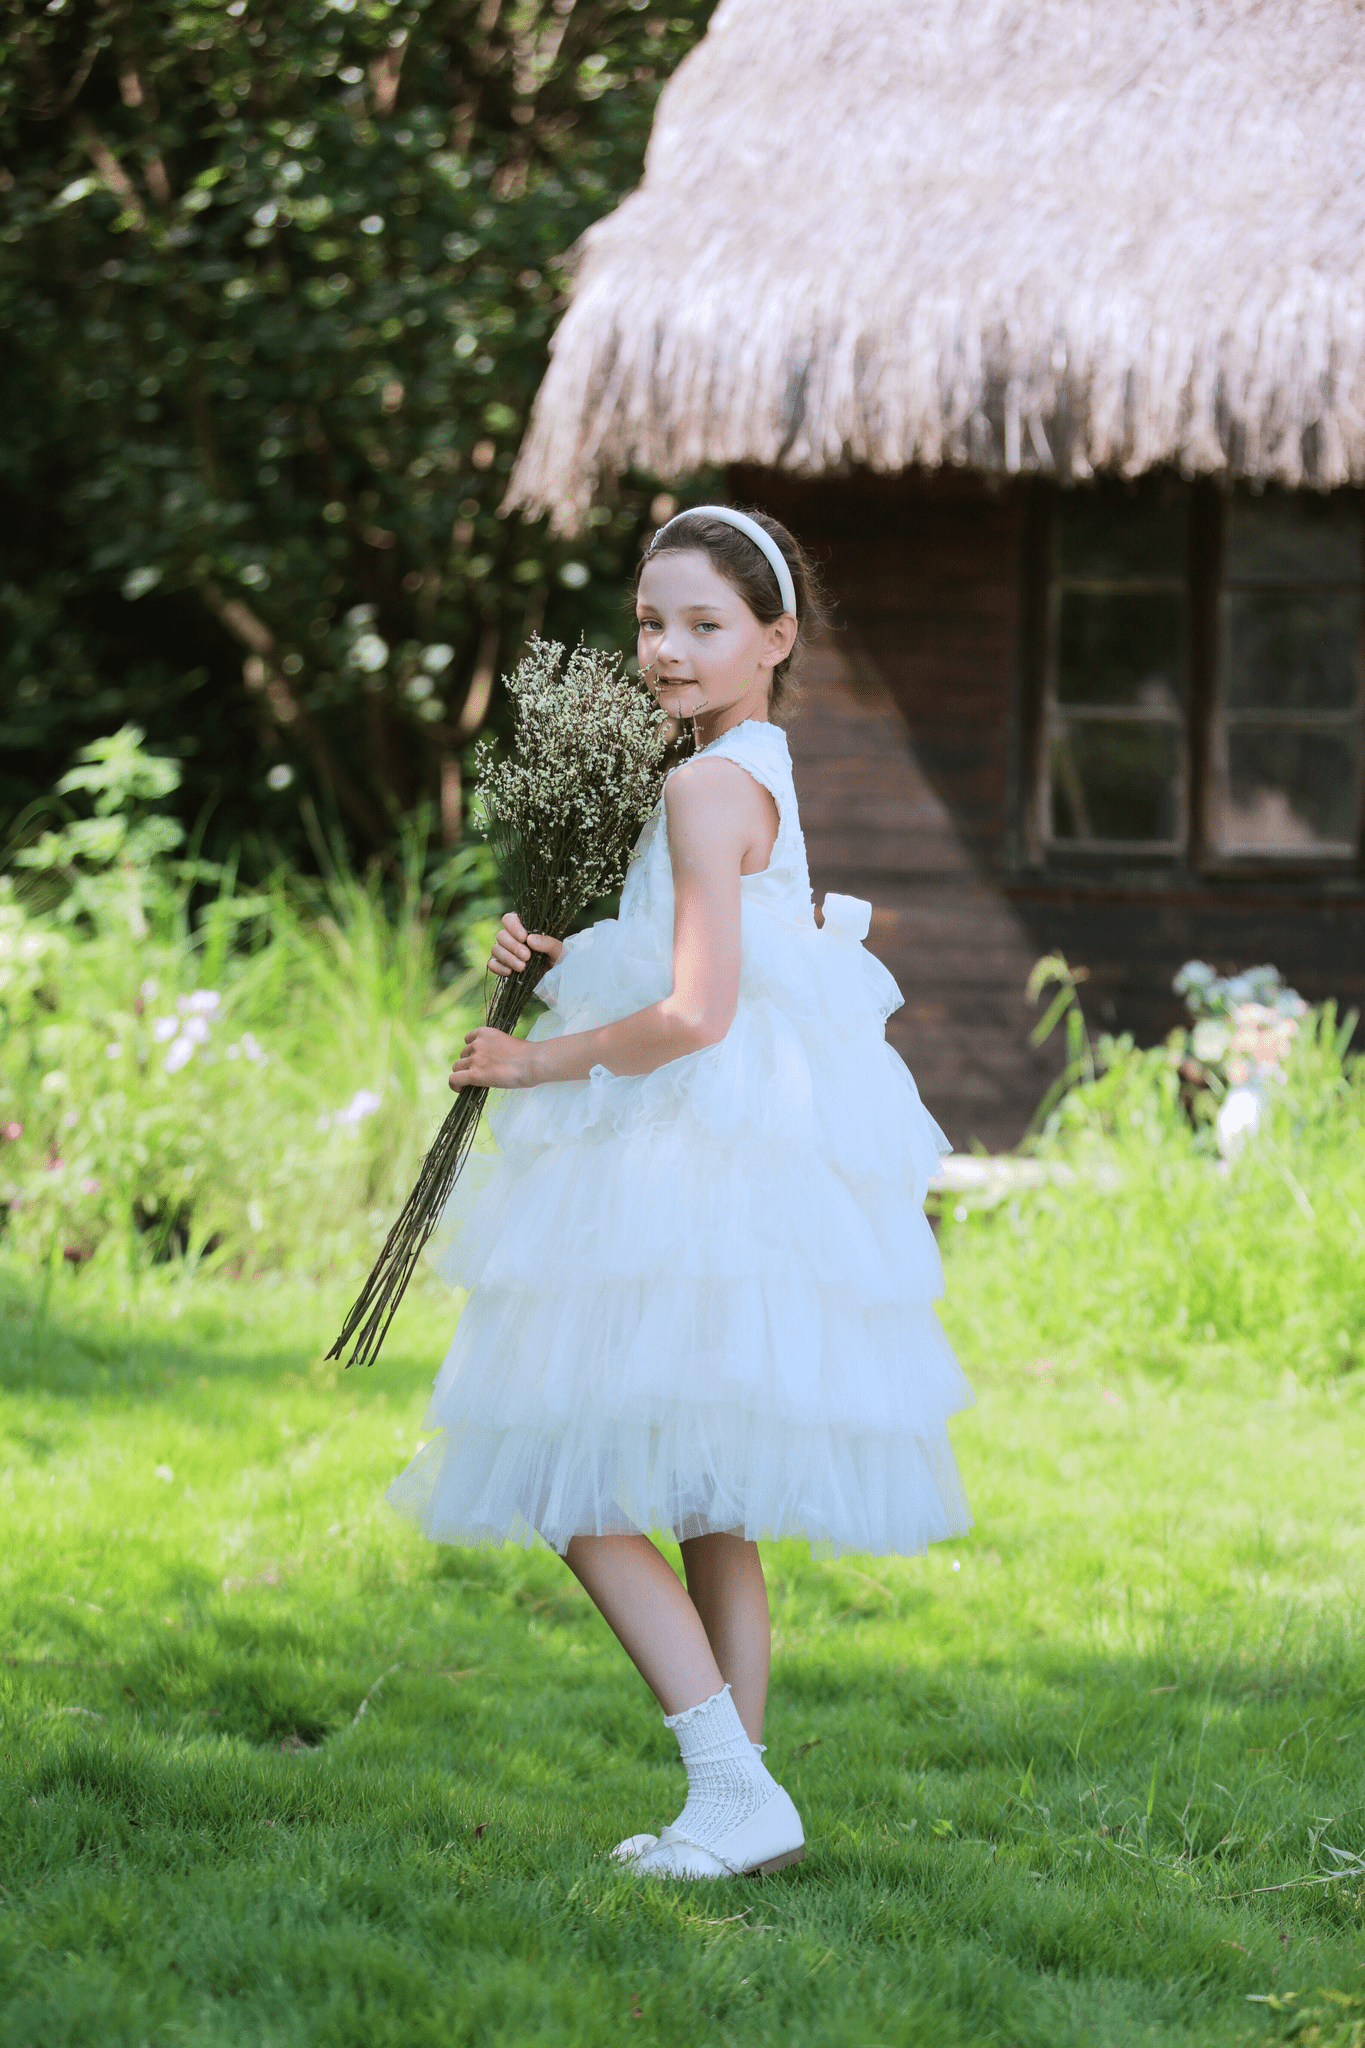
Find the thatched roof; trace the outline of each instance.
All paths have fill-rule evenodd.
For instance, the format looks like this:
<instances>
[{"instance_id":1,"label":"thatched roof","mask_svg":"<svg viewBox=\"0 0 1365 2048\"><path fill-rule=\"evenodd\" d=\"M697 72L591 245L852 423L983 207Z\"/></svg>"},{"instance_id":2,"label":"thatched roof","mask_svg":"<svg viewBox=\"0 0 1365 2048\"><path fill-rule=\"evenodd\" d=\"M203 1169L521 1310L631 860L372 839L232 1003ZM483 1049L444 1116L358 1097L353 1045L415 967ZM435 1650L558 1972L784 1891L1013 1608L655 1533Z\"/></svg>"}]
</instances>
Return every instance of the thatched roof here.
<instances>
[{"instance_id":1,"label":"thatched roof","mask_svg":"<svg viewBox=\"0 0 1365 2048\"><path fill-rule=\"evenodd\" d=\"M641 188L582 239L575 288L512 483L510 502L576 525L603 471L636 467L665 478L740 460L813 473L856 462L881 470L952 464L1083 477L1103 467L1133 473L1155 465L1323 486L1365 478L1365 10L1358 0L721 0L710 29L662 95Z\"/></svg>"}]
</instances>

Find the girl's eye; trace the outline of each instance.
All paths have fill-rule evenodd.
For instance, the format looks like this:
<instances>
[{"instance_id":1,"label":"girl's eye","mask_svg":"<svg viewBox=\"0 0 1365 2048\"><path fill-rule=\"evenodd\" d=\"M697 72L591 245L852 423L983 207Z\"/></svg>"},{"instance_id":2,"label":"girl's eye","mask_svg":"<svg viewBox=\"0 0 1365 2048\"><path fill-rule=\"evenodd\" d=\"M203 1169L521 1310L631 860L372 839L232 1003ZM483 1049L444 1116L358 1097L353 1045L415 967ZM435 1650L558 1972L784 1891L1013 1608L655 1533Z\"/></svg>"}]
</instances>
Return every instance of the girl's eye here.
<instances>
[{"instance_id":1,"label":"girl's eye","mask_svg":"<svg viewBox=\"0 0 1365 2048\"><path fill-rule=\"evenodd\" d=\"M710 621L698 622L697 630L703 632L707 632L718 630L718 623Z\"/></svg>"}]
</instances>

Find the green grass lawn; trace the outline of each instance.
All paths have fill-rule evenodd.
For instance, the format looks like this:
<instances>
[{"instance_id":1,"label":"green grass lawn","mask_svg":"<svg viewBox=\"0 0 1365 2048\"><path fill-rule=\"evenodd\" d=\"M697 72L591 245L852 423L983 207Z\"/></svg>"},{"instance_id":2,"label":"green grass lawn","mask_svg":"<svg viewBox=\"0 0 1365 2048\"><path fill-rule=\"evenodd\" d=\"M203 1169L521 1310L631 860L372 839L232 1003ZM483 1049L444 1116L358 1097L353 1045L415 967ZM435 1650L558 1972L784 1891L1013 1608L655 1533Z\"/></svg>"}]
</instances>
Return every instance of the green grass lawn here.
<instances>
[{"instance_id":1,"label":"green grass lawn","mask_svg":"<svg viewBox=\"0 0 1365 2048\"><path fill-rule=\"evenodd\" d=\"M114 1279L60 1277L48 1302L12 1268L0 1274L0 1519L3 1583L0 2034L7 2048L199 2043L441 2044L895 2044L1358 2043L1365 2021L1365 1651L1361 1633L1365 1375L1303 1388L1288 1370L1215 1354L1176 1382L1040 1360L1007 1368L967 1355L982 1404L954 1429L978 1529L925 1559L812 1563L799 1544L768 1549L776 1638L768 1758L802 1808L811 1848L803 1866L762 1882L644 1887L603 1859L617 1837L671 1818L684 1794L676 1748L651 1700L565 1570L547 1554L434 1550L389 1516L381 1490L411 1450L452 1317L449 1296L418 1294L368 1377L317 1366L345 1291L160 1281L124 1305Z\"/></svg>"}]
</instances>

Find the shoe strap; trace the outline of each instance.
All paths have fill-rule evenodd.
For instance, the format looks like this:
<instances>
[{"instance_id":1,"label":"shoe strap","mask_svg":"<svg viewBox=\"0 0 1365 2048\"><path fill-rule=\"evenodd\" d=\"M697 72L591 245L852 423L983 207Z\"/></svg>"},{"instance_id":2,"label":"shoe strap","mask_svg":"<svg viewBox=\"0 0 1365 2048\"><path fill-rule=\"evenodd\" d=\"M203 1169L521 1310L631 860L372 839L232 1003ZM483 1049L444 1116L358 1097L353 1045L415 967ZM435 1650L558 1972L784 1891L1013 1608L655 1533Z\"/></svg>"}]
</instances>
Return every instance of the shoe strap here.
<instances>
[{"instance_id":1,"label":"shoe strap","mask_svg":"<svg viewBox=\"0 0 1365 2048\"><path fill-rule=\"evenodd\" d=\"M693 1848L720 1864L732 1875L738 1876L744 1874L742 1866L731 1861L710 1844L698 1840L681 1832L670 1823L661 1830L656 1847L662 1847L672 1844Z\"/></svg>"}]
</instances>

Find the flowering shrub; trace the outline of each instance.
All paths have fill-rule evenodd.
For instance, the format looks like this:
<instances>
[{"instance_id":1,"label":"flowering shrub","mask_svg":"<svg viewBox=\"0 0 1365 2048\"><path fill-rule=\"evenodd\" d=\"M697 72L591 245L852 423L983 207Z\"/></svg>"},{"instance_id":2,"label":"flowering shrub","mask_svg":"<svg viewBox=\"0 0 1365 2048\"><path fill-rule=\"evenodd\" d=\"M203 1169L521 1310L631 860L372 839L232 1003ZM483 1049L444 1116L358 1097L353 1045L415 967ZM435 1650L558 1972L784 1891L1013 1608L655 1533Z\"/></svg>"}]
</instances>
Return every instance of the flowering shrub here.
<instances>
[{"instance_id":1,"label":"flowering shrub","mask_svg":"<svg viewBox=\"0 0 1365 2048\"><path fill-rule=\"evenodd\" d=\"M470 974L442 988L415 908L390 925L377 898L353 881L334 890L330 926L312 922L280 891L247 953L223 959L213 988L201 984L202 949L191 936L130 942L100 934L56 935L43 915L24 912L8 882L0 883L0 1239L31 1257L209 1255L237 1269L309 1268L368 1255L380 1224L389 1221L449 1100L444 1077L470 1018Z\"/></svg>"},{"instance_id":2,"label":"flowering shrub","mask_svg":"<svg viewBox=\"0 0 1365 2048\"><path fill-rule=\"evenodd\" d=\"M1228 1154L1260 1124L1268 1087L1297 1081L1296 1097L1325 1085L1330 1097L1346 1084L1347 1054L1357 1018L1352 1014L1338 1026L1334 1004L1315 1011L1268 964L1225 978L1201 961L1186 962L1172 983L1191 1013L1191 1026L1172 1031L1160 1048L1138 1049L1130 1035L1101 1034L1092 1044L1085 1029L1078 995L1087 973L1053 954L1035 965L1027 990L1034 999L1051 983L1059 990L1031 1039L1039 1044L1064 1016L1069 1040L1067 1063L1038 1117L1035 1144L1046 1151L1059 1139L1082 1132L1112 1136L1125 1124L1141 1123L1152 1137Z\"/></svg>"},{"instance_id":3,"label":"flowering shrub","mask_svg":"<svg viewBox=\"0 0 1365 2048\"><path fill-rule=\"evenodd\" d=\"M34 1259L208 1257L241 1271L319 1266L368 1257L406 1189L449 1101L445 1076L473 1013L475 970L442 979L462 938L448 911L453 891L462 891L466 918L482 929L479 855L461 855L433 878L413 845L395 889L339 872L322 884L281 875L266 894L237 898L222 872L182 861L138 813L140 734L122 749L125 789L109 820L133 825L93 843L77 821L44 839L13 876L0 876L0 1239ZM195 922L186 911L192 884L208 876L219 888Z\"/></svg>"},{"instance_id":4,"label":"flowering shrub","mask_svg":"<svg viewBox=\"0 0 1365 2048\"><path fill-rule=\"evenodd\" d=\"M1241 1086L1258 1074L1281 1074L1309 1005L1293 990L1286 987L1276 968L1264 965L1230 977L1220 977L1202 961L1190 961L1181 969L1173 984L1196 1020L1188 1039L1188 1056L1200 1069L1187 1077L1203 1081L1216 1071L1228 1086Z\"/></svg>"},{"instance_id":5,"label":"flowering shrub","mask_svg":"<svg viewBox=\"0 0 1365 2048\"><path fill-rule=\"evenodd\" d=\"M1188 961L1174 980L1174 989L1184 996L1195 1022L1186 1037L1180 1072L1194 1088L1212 1088L1218 1100L1215 1127L1220 1149L1228 1156L1261 1125L1265 1093L1271 1083L1285 1083L1289 1061L1309 1006L1294 990L1285 987L1277 970L1267 964L1224 979L1202 961Z\"/></svg>"}]
</instances>

